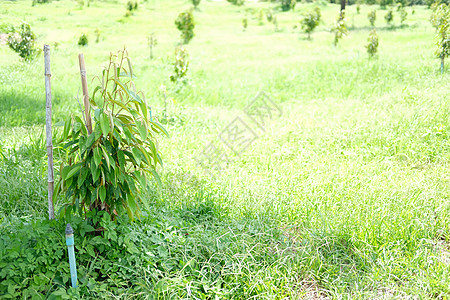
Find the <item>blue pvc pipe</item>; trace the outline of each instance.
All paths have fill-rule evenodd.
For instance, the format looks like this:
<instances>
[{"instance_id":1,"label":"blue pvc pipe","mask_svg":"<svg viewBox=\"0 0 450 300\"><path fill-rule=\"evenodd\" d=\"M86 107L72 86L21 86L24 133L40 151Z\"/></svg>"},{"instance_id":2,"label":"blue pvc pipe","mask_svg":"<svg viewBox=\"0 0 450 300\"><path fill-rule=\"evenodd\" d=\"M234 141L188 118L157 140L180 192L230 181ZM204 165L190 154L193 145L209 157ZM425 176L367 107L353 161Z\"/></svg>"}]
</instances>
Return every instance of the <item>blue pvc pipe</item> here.
<instances>
[{"instance_id":1,"label":"blue pvc pipe","mask_svg":"<svg viewBox=\"0 0 450 300\"><path fill-rule=\"evenodd\" d=\"M73 230L70 224L67 224L66 231L65 230L66 236L66 244L68 247L68 254L69 258L70 272L72 287L75 288L77 287L77 276L76 263L74 249L74 241Z\"/></svg>"}]
</instances>

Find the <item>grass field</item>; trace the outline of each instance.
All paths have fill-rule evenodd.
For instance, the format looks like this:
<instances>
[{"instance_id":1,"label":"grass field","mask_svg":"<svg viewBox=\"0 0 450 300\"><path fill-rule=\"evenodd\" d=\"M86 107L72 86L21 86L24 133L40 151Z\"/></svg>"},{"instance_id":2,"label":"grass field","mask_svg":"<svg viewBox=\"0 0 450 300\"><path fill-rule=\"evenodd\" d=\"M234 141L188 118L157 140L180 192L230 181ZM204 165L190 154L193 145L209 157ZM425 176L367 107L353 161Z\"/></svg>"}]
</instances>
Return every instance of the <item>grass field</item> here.
<instances>
[{"instance_id":1,"label":"grass field","mask_svg":"<svg viewBox=\"0 0 450 300\"><path fill-rule=\"evenodd\" d=\"M166 86L168 99L167 114L172 120L165 125L171 136L158 141L165 165L161 170L162 186L146 192L152 206L143 220L130 225L130 236L142 235L142 252L152 253L149 264L141 263L132 271L134 279L126 283L106 280L90 291L92 297L126 299L132 298L251 299L446 299L450 296L450 174L450 69L440 75L439 60L434 57L434 31L429 22L430 10L424 7L407 7L408 19L402 27L395 9L394 28L387 26L383 17L387 10L363 5L358 15L354 5L347 8L348 34L337 47L332 46L333 35L328 31L338 12L338 5L322 3L297 4L295 11L280 12L275 3L251 2L239 8L224 1L203 1L195 12L195 38L187 46L190 64L188 85L177 86L169 81L179 34L173 23L179 12L191 6L189 1L149 0L141 3L133 16L125 17L125 1L93 1L81 8L76 1L61 0L31 7L31 0L0 2L0 23L18 24L26 20L38 36L37 45L51 44L54 123L59 123L68 113L80 114L76 96L81 93L77 54L81 52L85 55L89 80L100 73L111 53L126 46L134 64L137 88L144 91L155 116L161 119L165 105L160 85ZM43 56L27 64L6 45L0 45L0 144L4 157L0 162L0 235L14 234L33 220L46 218L45 98ZM239 156L230 154L233 161L212 179L194 160L210 142L221 144L218 134L238 115L258 134L258 138ZM282 114L268 121L263 132L247 118L243 110L261 89L281 108ZM316 5L321 8L323 20L310 39L297 28L302 13ZM365 47L370 27L366 14L377 8L376 26L380 40L377 58L369 59ZM278 30L266 20L260 26L257 17L258 9L272 7L279 23ZM65 285L47 277L47 294L35 294L44 298ZM154 32L158 42L151 61L146 37ZM76 45L81 32L90 38L87 48ZM82 278L93 278L92 268L81 265ZM91 260L79 245L81 262ZM249 19L249 27L243 32L242 18ZM100 41L95 43L95 29L101 30ZM111 257L111 264L122 265Z\"/></svg>"}]
</instances>

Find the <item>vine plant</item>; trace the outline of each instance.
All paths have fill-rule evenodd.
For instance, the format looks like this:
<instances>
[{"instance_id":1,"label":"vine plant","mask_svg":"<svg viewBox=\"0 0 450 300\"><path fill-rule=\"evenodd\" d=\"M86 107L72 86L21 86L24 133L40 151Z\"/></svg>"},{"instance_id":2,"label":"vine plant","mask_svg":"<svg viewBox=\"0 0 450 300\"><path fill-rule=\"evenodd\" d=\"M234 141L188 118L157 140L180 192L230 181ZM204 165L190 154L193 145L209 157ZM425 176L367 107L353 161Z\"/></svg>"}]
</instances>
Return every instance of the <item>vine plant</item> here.
<instances>
[{"instance_id":1,"label":"vine plant","mask_svg":"<svg viewBox=\"0 0 450 300\"><path fill-rule=\"evenodd\" d=\"M93 133L89 133L84 121L78 116L68 118L65 123L62 137L59 143L62 148L66 150L65 154L66 158L60 168L60 177L55 188L55 194L63 193L66 201L60 212L60 216L69 216L75 213L84 216L104 210L113 216L127 213L130 219L140 215L140 205L148 206L145 198L139 194L147 185L147 180L152 176L158 181L157 165L162 165L162 160L159 152L156 147L156 134L168 134L162 126L151 119L150 109L142 92L136 92L133 80L134 76L132 66L126 50L122 50L116 55L111 54L108 67L103 70L101 80L98 76L99 84L94 90L90 102L93 115Z\"/></svg>"}]
</instances>

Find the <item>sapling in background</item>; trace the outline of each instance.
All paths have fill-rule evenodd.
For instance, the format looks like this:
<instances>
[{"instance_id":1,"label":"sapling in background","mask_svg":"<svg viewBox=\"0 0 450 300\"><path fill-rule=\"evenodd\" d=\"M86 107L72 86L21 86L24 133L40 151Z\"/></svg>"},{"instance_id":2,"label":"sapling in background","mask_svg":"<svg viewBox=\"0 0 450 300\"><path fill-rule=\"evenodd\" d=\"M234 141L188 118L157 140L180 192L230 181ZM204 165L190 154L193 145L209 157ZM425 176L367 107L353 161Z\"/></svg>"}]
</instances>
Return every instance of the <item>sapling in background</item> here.
<instances>
[{"instance_id":1,"label":"sapling in background","mask_svg":"<svg viewBox=\"0 0 450 300\"><path fill-rule=\"evenodd\" d=\"M373 10L369 12L368 15L368 19L372 27L376 26L375 25L376 17L376 10Z\"/></svg>"},{"instance_id":2,"label":"sapling in background","mask_svg":"<svg viewBox=\"0 0 450 300\"><path fill-rule=\"evenodd\" d=\"M314 30L319 24L321 16L320 10L317 6L316 9L305 13L304 12L303 17L300 22L303 31L308 34L308 39L310 39L311 34Z\"/></svg>"},{"instance_id":3,"label":"sapling in background","mask_svg":"<svg viewBox=\"0 0 450 300\"><path fill-rule=\"evenodd\" d=\"M281 0L281 10L284 11L294 10L296 5L296 0Z\"/></svg>"},{"instance_id":4,"label":"sapling in background","mask_svg":"<svg viewBox=\"0 0 450 300\"><path fill-rule=\"evenodd\" d=\"M244 0L227 0L228 2L234 5L238 6L242 6L244 4Z\"/></svg>"},{"instance_id":5,"label":"sapling in background","mask_svg":"<svg viewBox=\"0 0 450 300\"><path fill-rule=\"evenodd\" d=\"M348 33L347 27L346 23L345 12L346 11L342 10L337 18L335 23L331 29L331 32L334 33L334 40L333 42L334 46L337 46L341 38Z\"/></svg>"},{"instance_id":6,"label":"sapling in background","mask_svg":"<svg viewBox=\"0 0 450 300\"><path fill-rule=\"evenodd\" d=\"M244 31L246 30L248 26L248 22L247 18L243 18L242 21L243 31Z\"/></svg>"},{"instance_id":7,"label":"sapling in background","mask_svg":"<svg viewBox=\"0 0 450 300\"><path fill-rule=\"evenodd\" d=\"M432 24L436 27L436 46L437 44L436 55L441 59L441 73L445 72L444 71L444 64L445 58L450 57L450 5L441 4L434 9L431 19Z\"/></svg>"},{"instance_id":8,"label":"sapling in background","mask_svg":"<svg viewBox=\"0 0 450 300\"><path fill-rule=\"evenodd\" d=\"M192 4L193 4L195 9L198 9L198 5L200 4L201 0L192 0Z\"/></svg>"},{"instance_id":9,"label":"sapling in background","mask_svg":"<svg viewBox=\"0 0 450 300\"><path fill-rule=\"evenodd\" d=\"M186 83L187 81L187 75L189 68L188 52L184 46L178 46L175 50L175 60L173 64L174 69L174 73L169 76L170 80L174 83Z\"/></svg>"},{"instance_id":10,"label":"sapling in background","mask_svg":"<svg viewBox=\"0 0 450 300\"><path fill-rule=\"evenodd\" d=\"M86 34L84 33L83 32L79 38L78 43L79 46L87 46L88 44L88 38Z\"/></svg>"},{"instance_id":11,"label":"sapling in background","mask_svg":"<svg viewBox=\"0 0 450 300\"><path fill-rule=\"evenodd\" d=\"M360 14L360 3L357 3L356 6L356 10L357 14Z\"/></svg>"},{"instance_id":12,"label":"sapling in background","mask_svg":"<svg viewBox=\"0 0 450 300\"><path fill-rule=\"evenodd\" d=\"M370 58L374 57L378 51L379 41L378 35L377 34L376 29L372 29L369 34L368 40L368 44L366 45L367 53L368 53Z\"/></svg>"},{"instance_id":13,"label":"sapling in background","mask_svg":"<svg viewBox=\"0 0 450 300\"><path fill-rule=\"evenodd\" d=\"M272 9L267 9L266 12L266 18L269 23L273 21L273 13Z\"/></svg>"},{"instance_id":14,"label":"sapling in background","mask_svg":"<svg viewBox=\"0 0 450 300\"><path fill-rule=\"evenodd\" d=\"M190 42L194 36L194 31L193 31L195 27L194 16L192 10L187 10L187 11L180 13L175 21L175 24L177 28L181 33L181 39L183 44L186 44Z\"/></svg>"},{"instance_id":15,"label":"sapling in background","mask_svg":"<svg viewBox=\"0 0 450 300\"><path fill-rule=\"evenodd\" d=\"M399 12L400 12L401 25L404 25L402 24L406 21L408 13L407 13L406 9L402 6L402 7Z\"/></svg>"},{"instance_id":16,"label":"sapling in background","mask_svg":"<svg viewBox=\"0 0 450 300\"><path fill-rule=\"evenodd\" d=\"M151 33L147 38L148 42L148 46L150 50L150 59L153 59L153 46L154 48L157 44L157 40L154 33Z\"/></svg>"},{"instance_id":17,"label":"sapling in background","mask_svg":"<svg viewBox=\"0 0 450 300\"><path fill-rule=\"evenodd\" d=\"M28 61L32 60L37 52L35 45L36 36L31 30L31 26L27 23L23 22L20 26L19 30L14 31L14 27L10 26L8 30L9 31L8 38L7 42L10 48L20 55L19 56Z\"/></svg>"},{"instance_id":18,"label":"sapling in background","mask_svg":"<svg viewBox=\"0 0 450 300\"><path fill-rule=\"evenodd\" d=\"M261 8L258 12L257 18L258 20L258 25L262 26L264 23L264 12Z\"/></svg>"},{"instance_id":19,"label":"sapling in background","mask_svg":"<svg viewBox=\"0 0 450 300\"><path fill-rule=\"evenodd\" d=\"M386 22L388 26L392 27L392 24L394 17L392 9L389 9L389 10L384 17Z\"/></svg>"},{"instance_id":20,"label":"sapling in background","mask_svg":"<svg viewBox=\"0 0 450 300\"><path fill-rule=\"evenodd\" d=\"M98 43L99 43L100 39L101 32L100 31L97 27L94 32L96 37L96 38L95 42Z\"/></svg>"}]
</instances>

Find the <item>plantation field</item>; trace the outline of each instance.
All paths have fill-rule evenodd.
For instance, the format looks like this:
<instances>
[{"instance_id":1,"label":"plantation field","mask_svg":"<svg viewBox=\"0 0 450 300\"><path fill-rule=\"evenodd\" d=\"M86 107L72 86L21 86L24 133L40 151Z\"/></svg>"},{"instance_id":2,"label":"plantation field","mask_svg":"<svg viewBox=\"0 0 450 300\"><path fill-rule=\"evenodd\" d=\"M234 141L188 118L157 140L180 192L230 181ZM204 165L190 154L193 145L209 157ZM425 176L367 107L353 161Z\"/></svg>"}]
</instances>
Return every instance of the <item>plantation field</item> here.
<instances>
[{"instance_id":1,"label":"plantation field","mask_svg":"<svg viewBox=\"0 0 450 300\"><path fill-rule=\"evenodd\" d=\"M202 0L195 12L195 37L185 46L190 56L187 83L172 83L168 77L173 73L174 51L181 38L174 22L179 13L193 6L190 1L141 0L138 9L126 17L125 1L92 1L81 6L77 1L63 0L32 6L30 0L0 1L0 24L19 25L22 20L28 22L37 36L37 47L50 44L51 52L54 133L62 131L61 123L69 114L82 115L76 98L82 97L77 53L84 53L90 93L112 53L126 47L134 65L136 89L144 91L154 118L165 125L170 137L158 136L158 145L165 167L158 169L162 183L153 182L144 195L150 204L139 221L102 222L107 230L103 237L84 233L91 231L80 218L73 218L80 288L69 288L68 265L64 236L65 220L47 222L47 165L45 135L44 55L26 63L5 44L0 44L0 298L60 298L79 293L80 298L135 299L447 299L450 295L450 67L440 74L430 10L423 6L406 7L409 16L402 26L395 6L393 27L386 25L381 7L362 5L360 15L353 4L346 9L348 32L335 48L330 29L338 14L340 6L323 2L297 3L294 11L282 12L276 2L246 2L244 6L235 6L225 1ZM237 116L258 136L237 156L219 139ZM261 90L282 110L265 119L264 128L258 127L245 113L245 108ZM217 172L212 164L203 169L198 162L211 142L229 155L229 163ZM323 20L308 39L299 26L302 13L320 6ZM371 27L366 14L377 9L376 27L380 43L377 56L369 60L365 47ZM271 7L279 25L277 28L264 17L260 25L259 10ZM157 42L151 60L147 37L154 32ZM83 32L89 41L86 47L76 45ZM63 198L56 199L56 209L61 208ZM248 19L248 27L243 31L242 18ZM57 156L55 175L60 171Z\"/></svg>"}]
</instances>

